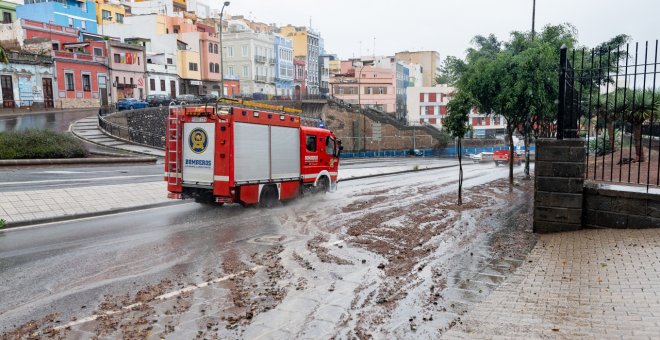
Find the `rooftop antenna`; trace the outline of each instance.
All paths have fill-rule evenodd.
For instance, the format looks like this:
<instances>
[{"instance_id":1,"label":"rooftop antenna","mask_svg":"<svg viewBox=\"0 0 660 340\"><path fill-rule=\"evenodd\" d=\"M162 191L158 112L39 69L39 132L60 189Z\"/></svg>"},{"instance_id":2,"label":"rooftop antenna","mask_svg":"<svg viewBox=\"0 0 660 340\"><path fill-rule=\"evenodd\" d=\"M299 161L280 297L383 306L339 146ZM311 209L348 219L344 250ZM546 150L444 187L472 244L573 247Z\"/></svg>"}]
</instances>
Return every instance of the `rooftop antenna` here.
<instances>
[{"instance_id":1,"label":"rooftop antenna","mask_svg":"<svg viewBox=\"0 0 660 340\"><path fill-rule=\"evenodd\" d=\"M372 49L374 60L375 58L375 49L376 39L377 38L373 37L373 51Z\"/></svg>"},{"instance_id":2,"label":"rooftop antenna","mask_svg":"<svg viewBox=\"0 0 660 340\"><path fill-rule=\"evenodd\" d=\"M311 31L312 28L312 17L310 16L309 21L309 25Z\"/></svg>"}]
</instances>

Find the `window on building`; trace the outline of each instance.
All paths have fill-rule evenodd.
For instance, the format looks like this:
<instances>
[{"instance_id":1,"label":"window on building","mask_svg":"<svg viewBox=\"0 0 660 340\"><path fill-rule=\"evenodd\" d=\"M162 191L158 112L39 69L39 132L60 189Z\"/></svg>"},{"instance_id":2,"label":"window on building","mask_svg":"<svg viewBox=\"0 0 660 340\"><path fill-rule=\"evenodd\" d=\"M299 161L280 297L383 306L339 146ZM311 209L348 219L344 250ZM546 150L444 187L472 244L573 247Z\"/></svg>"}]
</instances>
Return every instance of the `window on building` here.
<instances>
[{"instance_id":1,"label":"window on building","mask_svg":"<svg viewBox=\"0 0 660 340\"><path fill-rule=\"evenodd\" d=\"M215 73L214 63L209 63L209 69L211 73Z\"/></svg>"},{"instance_id":2,"label":"window on building","mask_svg":"<svg viewBox=\"0 0 660 340\"><path fill-rule=\"evenodd\" d=\"M87 13L87 9L86 2L82 1L84 2L79 3L81 4L81 8L82 12Z\"/></svg>"},{"instance_id":3,"label":"window on building","mask_svg":"<svg viewBox=\"0 0 660 340\"><path fill-rule=\"evenodd\" d=\"M387 94L387 87L378 87L377 90L377 94Z\"/></svg>"},{"instance_id":4,"label":"window on building","mask_svg":"<svg viewBox=\"0 0 660 340\"><path fill-rule=\"evenodd\" d=\"M215 63L215 67L216 73L220 73L220 67L218 63Z\"/></svg>"},{"instance_id":5,"label":"window on building","mask_svg":"<svg viewBox=\"0 0 660 340\"><path fill-rule=\"evenodd\" d=\"M65 87L67 91L74 91L75 87L74 82L74 76L73 72L65 72Z\"/></svg>"},{"instance_id":6,"label":"window on building","mask_svg":"<svg viewBox=\"0 0 660 340\"><path fill-rule=\"evenodd\" d=\"M3 19L2 23L5 24L9 24L13 22L11 13L9 12L3 12Z\"/></svg>"},{"instance_id":7,"label":"window on building","mask_svg":"<svg viewBox=\"0 0 660 340\"><path fill-rule=\"evenodd\" d=\"M214 49L213 53L218 54L218 44L214 44L214 48L212 49Z\"/></svg>"},{"instance_id":8,"label":"window on building","mask_svg":"<svg viewBox=\"0 0 660 340\"><path fill-rule=\"evenodd\" d=\"M197 63L189 62L189 70L192 71L198 71L198 65Z\"/></svg>"},{"instance_id":9,"label":"window on building","mask_svg":"<svg viewBox=\"0 0 660 340\"><path fill-rule=\"evenodd\" d=\"M92 49L94 50L94 55L97 56L101 57L103 56L103 52L102 48L96 48Z\"/></svg>"},{"instance_id":10,"label":"window on building","mask_svg":"<svg viewBox=\"0 0 660 340\"><path fill-rule=\"evenodd\" d=\"M82 77L83 91L90 92L91 92L91 76L88 74L82 74Z\"/></svg>"},{"instance_id":11,"label":"window on building","mask_svg":"<svg viewBox=\"0 0 660 340\"><path fill-rule=\"evenodd\" d=\"M243 66L243 71L242 69L243 73L242 71L243 74L243 77L247 77L249 76L248 67L249 66Z\"/></svg>"},{"instance_id":12,"label":"window on building","mask_svg":"<svg viewBox=\"0 0 660 340\"><path fill-rule=\"evenodd\" d=\"M73 27L74 21L72 20L74 19L69 17L68 20L68 25L69 27Z\"/></svg>"},{"instance_id":13,"label":"window on building","mask_svg":"<svg viewBox=\"0 0 660 340\"><path fill-rule=\"evenodd\" d=\"M106 10L102 10L102 20L111 20L112 18L112 13L110 11ZM103 24L102 22L101 24Z\"/></svg>"},{"instance_id":14,"label":"window on building","mask_svg":"<svg viewBox=\"0 0 660 340\"><path fill-rule=\"evenodd\" d=\"M134 78L130 77L130 84L133 85L134 84L133 79Z\"/></svg>"},{"instance_id":15,"label":"window on building","mask_svg":"<svg viewBox=\"0 0 660 340\"><path fill-rule=\"evenodd\" d=\"M210 41L208 44L208 47L209 53L213 53L213 45Z\"/></svg>"},{"instance_id":16,"label":"window on building","mask_svg":"<svg viewBox=\"0 0 660 340\"><path fill-rule=\"evenodd\" d=\"M233 66L229 66L228 69L228 74L231 76L235 75L234 74L234 68Z\"/></svg>"},{"instance_id":17,"label":"window on building","mask_svg":"<svg viewBox=\"0 0 660 340\"><path fill-rule=\"evenodd\" d=\"M481 117L480 120L480 125L485 126L486 124L486 119L485 117Z\"/></svg>"},{"instance_id":18,"label":"window on building","mask_svg":"<svg viewBox=\"0 0 660 340\"><path fill-rule=\"evenodd\" d=\"M115 64L116 63L121 63L121 58L120 54L116 53L113 56Z\"/></svg>"},{"instance_id":19,"label":"window on building","mask_svg":"<svg viewBox=\"0 0 660 340\"><path fill-rule=\"evenodd\" d=\"M119 23L123 23L124 17L124 15L120 13L116 13L115 15L116 19L116 22Z\"/></svg>"},{"instance_id":20,"label":"window on building","mask_svg":"<svg viewBox=\"0 0 660 340\"><path fill-rule=\"evenodd\" d=\"M55 51L59 50L59 43L53 43L52 45L52 49Z\"/></svg>"},{"instance_id":21,"label":"window on building","mask_svg":"<svg viewBox=\"0 0 660 340\"><path fill-rule=\"evenodd\" d=\"M115 79L115 85L118 85L119 84L119 80L118 75Z\"/></svg>"},{"instance_id":22,"label":"window on building","mask_svg":"<svg viewBox=\"0 0 660 340\"><path fill-rule=\"evenodd\" d=\"M149 80L150 86L150 91L155 91L155 79L151 79Z\"/></svg>"},{"instance_id":23,"label":"window on building","mask_svg":"<svg viewBox=\"0 0 660 340\"><path fill-rule=\"evenodd\" d=\"M86 23L83 19L81 22L81 28L82 30L86 30Z\"/></svg>"},{"instance_id":24,"label":"window on building","mask_svg":"<svg viewBox=\"0 0 660 340\"><path fill-rule=\"evenodd\" d=\"M173 59L171 58L167 58L167 64L169 65L173 64Z\"/></svg>"},{"instance_id":25,"label":"window on building","mask_svg":"<svg viewBox=\"0 0 660 340\"><path fill-rule=\"evenodd\" d=\"M166 91L166 83L165 79L161 79L160 82L160 90L162 91Z\"/></svg>"},{"instance_id":26,"label":"window on building","mask_svg":"<svg viewBox=\"0 0 660 340\"><path fill-rule=\"evenodd\" d=\"M500 118L499 116L495 116L494 119L494 125L500 125Z\"/></svg>"},{"instance_id":27,"label":"window on building","mask_svg":"<svg viewBox=\"0 0 660 340\"><path fill-rule=\"evenodd\" d=\"M242 45L242 55L243 57L248 56L248 46L246 45Z\"/></svg>"},{"instance_id":28,"label":"window on building","mask_svg":"<svg viewBox=\"0 0 660 340\"><path fill-rule=\"evenodd\" d=\"M228 48L227 46L227 57L233 57L233 47L229 46Z\"/></svg>"}]
</instances>

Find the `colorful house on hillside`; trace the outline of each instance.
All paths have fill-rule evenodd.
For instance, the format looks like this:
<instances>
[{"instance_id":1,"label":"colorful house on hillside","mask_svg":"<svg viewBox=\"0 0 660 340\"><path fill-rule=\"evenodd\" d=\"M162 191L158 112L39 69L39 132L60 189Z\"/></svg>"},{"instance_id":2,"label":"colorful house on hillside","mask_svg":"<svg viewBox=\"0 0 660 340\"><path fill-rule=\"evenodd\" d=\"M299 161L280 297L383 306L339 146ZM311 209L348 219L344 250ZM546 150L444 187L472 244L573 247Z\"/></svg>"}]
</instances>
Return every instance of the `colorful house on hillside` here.
<instances>
[{"instance_id":1,"label":"colorful house on hillside","mask_svg":"<svg viewBox=\"0 0 660 340\"><path fill-rule=\"evenodd\" d=\"M96 6L95 2L82 0L25 0L25 4L16 8L18 19L25 19L58 25L63 27L74 28L80 31L85 31L97 34Z\"/></svg>"},{"instance_id":2,"label":"colorful house on hillside","mask_svg":"<svg viewBox=\"0 0 660 340\"><path fill-rule=\"evenodd\" d=\"M146 96L146 78L145 80L146 65L145 50L143 46L112 41L106 41L107 45L109 60L110 79L112 80L112 92L111 97L113 102L123 98L133 98L144 99Z\"/></svg>"},{"instance_id":3,"label":"colorful house on hillside","mask_svg":"<svg viewBox=\"0 0 660 340\"><path fill-rule=\"evenodd\" d=\"M16 16L16 12L17 4L10 2L4 1L0 1L0 11L2 15L2 24L10 24L16 21L17 17Z\"/></svg>"}]
</instances>

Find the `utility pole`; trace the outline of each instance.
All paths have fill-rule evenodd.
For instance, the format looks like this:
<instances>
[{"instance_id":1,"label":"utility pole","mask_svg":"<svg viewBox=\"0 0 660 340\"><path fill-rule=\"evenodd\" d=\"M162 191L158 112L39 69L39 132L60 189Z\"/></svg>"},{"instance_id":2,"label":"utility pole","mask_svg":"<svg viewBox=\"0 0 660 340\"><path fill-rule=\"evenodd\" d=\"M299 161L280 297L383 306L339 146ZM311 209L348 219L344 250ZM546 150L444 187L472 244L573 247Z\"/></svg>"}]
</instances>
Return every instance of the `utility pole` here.
<instances>
[{"instance_id":1,"label":"utility pole","mask_svg":"<svg viewBox=\"0 0 660 340\"><path fill-rule=\"evenodd\" d=\"M524 135L525 141L524 145L525 151L525 164L524 173L526 179L531 179L530 172L530 140L529 136L530 132L530 121L529 112L526 114L528 115L525 124L525 137ZM531 41L533 44L535 36L535 8L536 0L533 0L532 22Z\"/></svg>"}]
</instances>

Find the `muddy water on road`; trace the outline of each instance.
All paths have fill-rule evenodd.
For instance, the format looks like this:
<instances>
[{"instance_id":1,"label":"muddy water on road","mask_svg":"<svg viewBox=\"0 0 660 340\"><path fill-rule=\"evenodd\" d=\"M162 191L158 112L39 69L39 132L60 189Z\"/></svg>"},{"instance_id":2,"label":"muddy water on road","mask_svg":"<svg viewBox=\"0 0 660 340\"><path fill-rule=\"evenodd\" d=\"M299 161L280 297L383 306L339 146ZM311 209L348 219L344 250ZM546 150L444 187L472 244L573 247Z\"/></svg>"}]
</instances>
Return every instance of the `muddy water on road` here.
<instances>
[{"instance_id":1,"label":"muddy water on road","mask_svg":"<svg viewBox=\"0 0 660 340\"><path fill-rule=\"evenodd\" d=\"M228 210L170 218L167 225L177 225L177 233L166 232L162 239L154 239L154 254L170 253L179 258L158 280L125 292L104 294L93 312L52 316L18 328L14 334L29 332L67 337L192 338L368 338L435 338L460 321L461 316L505 280L521 262L536 240L531 233L530 181L520 181L511 191L503 178L507 171L483 164L466 168L464 206L455 206L455 170L392 176L341 183L338 192L306 198L271 210Z\"/></svg>"}]
</instances>

